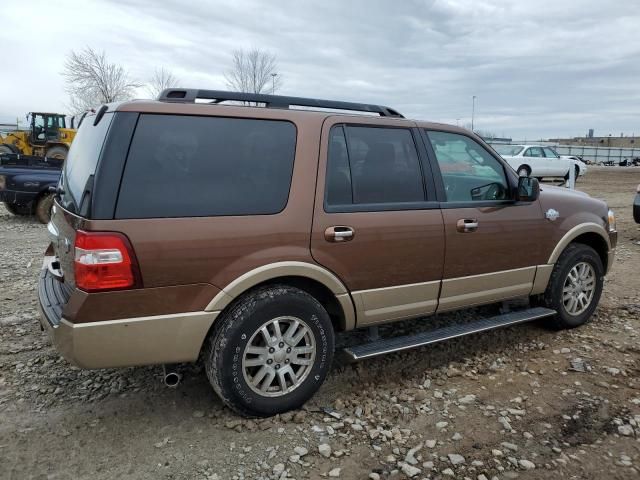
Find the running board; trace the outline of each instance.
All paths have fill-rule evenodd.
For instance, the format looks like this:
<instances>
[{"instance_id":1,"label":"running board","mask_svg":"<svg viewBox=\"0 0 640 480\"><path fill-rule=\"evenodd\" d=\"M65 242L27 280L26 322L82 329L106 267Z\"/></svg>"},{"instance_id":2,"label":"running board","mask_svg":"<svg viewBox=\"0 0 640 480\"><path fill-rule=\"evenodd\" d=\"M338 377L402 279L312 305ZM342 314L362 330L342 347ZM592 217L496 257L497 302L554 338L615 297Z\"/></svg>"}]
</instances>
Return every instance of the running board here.
<instances>
[{"instance_id":1,"label":"running board","mask_svg":"<svg viewBox=\"0 0 640 480\"><path fill-rule=\"evenodd\" d=\"M344 349L344 352L351 361L356 361L381 355L427 345L467 335L536 320L555 315L555 310L539 307L507 313L462 324L453 325L429 331L418 333L414 335L401 336L377 340Z\"/></svg>"}]
</instances>

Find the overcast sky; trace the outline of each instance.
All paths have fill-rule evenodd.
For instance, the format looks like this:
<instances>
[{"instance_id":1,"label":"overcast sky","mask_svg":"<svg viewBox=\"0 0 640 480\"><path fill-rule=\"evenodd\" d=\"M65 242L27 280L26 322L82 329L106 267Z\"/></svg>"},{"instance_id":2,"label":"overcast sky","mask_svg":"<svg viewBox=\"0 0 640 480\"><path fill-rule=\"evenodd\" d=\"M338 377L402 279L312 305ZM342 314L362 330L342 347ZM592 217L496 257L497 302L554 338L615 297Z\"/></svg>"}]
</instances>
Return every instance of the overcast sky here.
<instances>
[{"instance_id":1,"label":"overcast sky","mask_svg":"<svg viewBox=\"0 0 640 480\"><path fill-rule=\"evenodd\" d=\"M409 117L464 125L471 122L472 95L477 95L475 128L521 139L584 135L589 127L599 135L640 132L640 11L633 2L549 0L369 0L267 1L95 0L34 0L3 3L0 9L0 47L4 56L0 70L0 123L34 110L66 111L67 97L61 72L67 52L88 46L105 51L109 59L124 66L139 81L147 81L156 66L170 69L186 87L225 89L224 72L230 67L232 50L257 46L276 54L284 84L282 94L387 104Z\"/></svg>"}]
</instances>

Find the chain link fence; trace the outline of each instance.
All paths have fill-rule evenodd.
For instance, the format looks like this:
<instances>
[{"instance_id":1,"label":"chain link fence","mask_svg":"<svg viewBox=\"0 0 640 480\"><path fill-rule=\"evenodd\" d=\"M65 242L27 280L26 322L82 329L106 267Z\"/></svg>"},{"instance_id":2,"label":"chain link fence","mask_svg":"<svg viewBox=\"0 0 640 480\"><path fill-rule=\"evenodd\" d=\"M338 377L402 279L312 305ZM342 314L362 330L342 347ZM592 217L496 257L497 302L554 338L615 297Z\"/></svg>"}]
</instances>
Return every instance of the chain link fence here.
<instances>
[{"instance_id":1,"label":"chain link fence","mask_svg":"<svg viewBox=\"0 0 640 480\"><path fill-rule=\"evenodd\" d=\"M625 160L630 163L636 158L640 159L640 148L624 148L602 147L596 147L568 145L552 145L559 155L576 156L596 164L619 164Z\"/></svg>"},{"instance_id":2,"label":"chain link fence","mask_svg":"<svg viewBox=\"0 0 640 480\"><path fill-rule=\"evenodd\" d=\"M636 163L640 163L640 148L626 148L583 146L577 145L561 145L557 143L541 141L542 142L530 142L506 141L495 139L489 139L488 143L496 145L501 144L526 145L540 145L552 147L559 155L580 157L589 163L611 165L618 165L626 160L630 164L636 159Z\"/></svg>"}]
</instances>

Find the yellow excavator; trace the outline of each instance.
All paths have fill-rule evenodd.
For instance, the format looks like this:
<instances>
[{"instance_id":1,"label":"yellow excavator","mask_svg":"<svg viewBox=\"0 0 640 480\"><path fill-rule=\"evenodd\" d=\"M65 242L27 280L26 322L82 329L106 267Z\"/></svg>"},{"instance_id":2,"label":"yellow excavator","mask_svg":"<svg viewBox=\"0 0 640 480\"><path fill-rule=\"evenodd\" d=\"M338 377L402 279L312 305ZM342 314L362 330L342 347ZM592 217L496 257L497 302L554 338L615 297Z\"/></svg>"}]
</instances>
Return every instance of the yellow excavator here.
<instances>
[{"instance_id":1,"label":"yellow excavator","mask_svg":"<svg viewBox=\"0 0 640 480\"><path fill-rule=\"evenodd\" d=\"M17 154L58 159L64 160L77 131L74 127L72 118L70 128L67 128L66 116L62 114L39 112L31 112L27 116L30 126L28 130L20 129L16 124L16 129L0 133L0 154Z\"/></svg>"}]
</instances>

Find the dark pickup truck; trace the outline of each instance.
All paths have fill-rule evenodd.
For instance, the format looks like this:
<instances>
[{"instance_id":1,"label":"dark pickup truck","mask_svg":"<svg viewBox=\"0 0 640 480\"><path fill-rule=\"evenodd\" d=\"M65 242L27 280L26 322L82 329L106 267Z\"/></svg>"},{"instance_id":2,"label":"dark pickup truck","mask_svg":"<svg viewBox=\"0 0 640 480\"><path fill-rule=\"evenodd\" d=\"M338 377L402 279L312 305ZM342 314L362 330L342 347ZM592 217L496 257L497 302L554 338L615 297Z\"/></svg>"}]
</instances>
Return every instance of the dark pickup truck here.
<instances>
[{"instance_id":1,"label":"dark pickup truck","mask_svg":"<svg viewBox=\"0 0 640 480\"><path fill-rule=\"evenodd\" d=\"M35 215L40 222L47 223L50 218L50 211L53 204L53 195L50 189L58 184L64 160L45 157L39 157L15 154L1 154L0 159L0 199L10 213L17 215Z\"/></svg>"}]
</instances>

